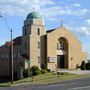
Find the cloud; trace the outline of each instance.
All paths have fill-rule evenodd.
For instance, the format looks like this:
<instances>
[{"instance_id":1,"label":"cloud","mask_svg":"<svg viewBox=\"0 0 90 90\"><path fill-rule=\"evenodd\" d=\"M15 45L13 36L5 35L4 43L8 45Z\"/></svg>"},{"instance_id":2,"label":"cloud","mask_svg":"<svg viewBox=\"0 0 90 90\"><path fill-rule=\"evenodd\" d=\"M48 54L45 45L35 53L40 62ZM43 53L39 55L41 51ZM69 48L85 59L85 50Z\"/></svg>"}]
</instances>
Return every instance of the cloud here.
<instances>
[{"instance_id":1,"label":"cloud","mask_svg":"<svg viewBox=\"0 0 90 90\"><path fill-rule=\"evenodd\" d=\"M80 27L69 27L72 32L77 36L81 38L82 37L90 36L90 27L82 26Z\"/></svg>"},{"instance_id":2,"label":"cloud","mask_svg":"<svg viewBox=\"0 0 90 90\"><path fill-rule=\"evenodd\" d=\"M49 7L41 9L41 12L44 17L50 19L56 19L57 16L63 15L67 15L78 16L82 16L86 15L89 11L89 10L85 8L76 10L73 10L73 9L66 6L67 7L55 6L51 6L53 7Z\"/></svg>"},{"instance_id":3,"label":"cloud","mask_svg":"<svg viewBox=\"0 0 90 90\"><path fill-rule=\"evenodd\" d=\"M77 3L74 3L73 6L76 7L81 7L81 4Z\"/></svg>"},{"instance_id":4,"label":"cloud","mask_svg":"<svg viewBox=\"0 0 90 90\"><path fill-rule=\"evenodd\" d=\"M33 9L31 8L35 8L35 10L39 11L40 9L41 8L47 5L53 5L54 4L53 0L46 0L48 1L44 0L40 1L42 0L21 0L23 1L19 0L6 0L8 1L4 0L0 0L0 4L1 12L7 14L12 15L10 14L15 15L25 15L25 13L29 12Z\"/></svg>"},{"instance_id":5,"label":"cloud","mask_svg":"<svg viewBox=\"0 0 90 90\"><path fill-rule=\"evenodd\" d=\"M71 30L76 36L81 37L88 37L89 36L90 38L90 19L83 19L85 18L81 19L79 17L79 19L75 21L76 20L70 20L65 26Z\"/></svg>"},{"instance_id":6,"label":"cloud","mask_svg":"<svg viewBox=\"0 0 90 90\"><path fill-rule=\"evenodd\" d=\"M82 35L90 36L88 35L90 35L90 31L88 27L85 27L83 26L81 27L76 31Z\"/></svg>"},{"instance_id":7,"label":"cloud","mask_svg":"<svg viewBox=\"0 0 90 90\"><path fill-rule=\"evenodd\" d=\"M86 24L90 25L90 19L86 19L85 22Z\"/></svg>"},{"instance_id":8,"label":"cloud","mask_svg":"<svg viewBox=\"0 0 90 90\"><path fill-rule=\"evenodd\" d=\"M31 9L34 8L35 8L36 11L41 12L42 15L47 18L48 17L52 17L50 18L55 19L56 16L61 15L70 15L81 16L86 14L90 11L86 8L78 9L77 10L72 8L71 6L73 5L70 6L69 4L69 8L66 4L66 6L60 6L62 5L58 6L57 7L57 2L56 2L53 0L0 0L0 4L1 12L5 14L14 15L24 15L33 10ZM76 7L78 7L81 5L79 4L72 4Z\"/></svg>"}]
</instances>

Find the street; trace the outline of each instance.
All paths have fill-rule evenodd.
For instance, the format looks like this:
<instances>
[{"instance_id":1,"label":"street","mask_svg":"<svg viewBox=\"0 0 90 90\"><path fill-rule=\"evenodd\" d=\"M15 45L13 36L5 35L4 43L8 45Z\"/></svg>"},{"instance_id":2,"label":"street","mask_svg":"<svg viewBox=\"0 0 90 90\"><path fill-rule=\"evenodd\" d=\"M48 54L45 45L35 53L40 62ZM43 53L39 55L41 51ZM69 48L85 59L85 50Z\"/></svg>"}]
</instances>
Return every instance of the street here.
<instances>
[{"instance_id":1,"label":"street","mask_svg":"<svg viewBox=\"0 0 90 90\"><path fill-rule=\"evenodd\" d=\"M31 85L29 84L19 85L11 87L1 87L0 90L90 90L90 78L89 77L85 78L72 80L63 81L58 83L52 84L38 85Z\"/></svg>"}]
</instances>

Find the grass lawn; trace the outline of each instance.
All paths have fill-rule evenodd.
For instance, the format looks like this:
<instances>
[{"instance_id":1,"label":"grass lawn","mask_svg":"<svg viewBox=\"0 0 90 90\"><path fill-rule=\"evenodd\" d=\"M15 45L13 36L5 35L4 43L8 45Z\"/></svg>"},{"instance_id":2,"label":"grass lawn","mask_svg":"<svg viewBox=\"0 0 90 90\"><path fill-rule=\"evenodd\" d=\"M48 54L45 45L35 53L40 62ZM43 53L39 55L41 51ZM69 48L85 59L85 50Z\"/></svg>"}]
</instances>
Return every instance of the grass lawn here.
<instances>
[{"instance_id":1,"label":"grass lawn","mask_svg":"<svg viewBox=\"0 0 90 90\"><path fill-rule=\"evenodd\" d=\"M29 83L29 84L48 84L48 83L55 83L55 82L59 82L64 80L70 80L70 79L81 78L88 76L88 75L75 75L75 74L64 73L63 75L59 75L59 76L57 74L54 73L46 73L46 74L41 74L42 75L34 76L33 79L32 79L32 77L26 78L25 79L17 80L17 81L14 81L14 84L13 85L11 85L10 81L9 83L0 83L0 87L5 87L5 86L13 86L13 85L19 85L19 84L23 84L23 83ZM34 80L32 81L32 80Z\"/></svg>"}]
</instances>

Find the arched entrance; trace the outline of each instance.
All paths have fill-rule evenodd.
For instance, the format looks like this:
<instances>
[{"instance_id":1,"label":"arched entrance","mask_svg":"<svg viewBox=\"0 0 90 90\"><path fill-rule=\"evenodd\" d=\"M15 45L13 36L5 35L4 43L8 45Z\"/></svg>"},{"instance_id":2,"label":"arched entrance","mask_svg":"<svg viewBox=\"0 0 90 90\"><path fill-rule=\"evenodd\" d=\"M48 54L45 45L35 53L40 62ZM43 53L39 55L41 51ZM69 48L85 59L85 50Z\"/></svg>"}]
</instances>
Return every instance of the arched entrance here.
<instances>
[{"instance_id":1,"label":"arched entrance","mask_svg":"<svg viewBox=\"0 0 90 90\"><path fill-rule=\"evenodd\" d=\"M68 42L66 38L62 37L61 36L58 40L57 45L57 68L68 68Z\"/></svg>"},{"instance_id":2,"label":"arched entrance","mask_svg":"<svg viewBox=\"0 0 90 90\"><path fill-rule=\"evenodd\" d=\"M18 66L17 71L17 75L18 79L20 79L24 78L23 73L24 69L26 69L25 66L25 60L29 60L29 58L27 54L22 54L18 59L18 64L17 68Z\"/></svg>"}]
</instances>

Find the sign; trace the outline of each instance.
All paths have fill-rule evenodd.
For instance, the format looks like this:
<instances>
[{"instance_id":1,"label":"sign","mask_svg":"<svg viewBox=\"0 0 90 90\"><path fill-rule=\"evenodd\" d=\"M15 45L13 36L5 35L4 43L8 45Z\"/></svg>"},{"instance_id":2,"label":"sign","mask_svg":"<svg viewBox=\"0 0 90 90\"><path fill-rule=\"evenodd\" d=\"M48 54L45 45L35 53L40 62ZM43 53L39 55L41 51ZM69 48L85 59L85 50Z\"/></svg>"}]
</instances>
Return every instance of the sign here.
<instances>
[{"instance_id":1,"label":"sign","mask_svg":"<svg viewBox=\"0 0 90 90\"><path fill-rule=\"evenodd\" d=\"M51 62L55 62L56 61L56 57L48 57L48 61Z\"/></svg>"}]
</instances>

